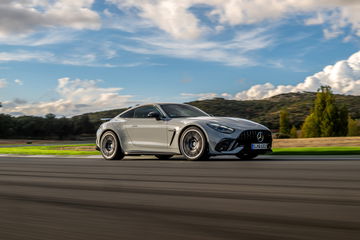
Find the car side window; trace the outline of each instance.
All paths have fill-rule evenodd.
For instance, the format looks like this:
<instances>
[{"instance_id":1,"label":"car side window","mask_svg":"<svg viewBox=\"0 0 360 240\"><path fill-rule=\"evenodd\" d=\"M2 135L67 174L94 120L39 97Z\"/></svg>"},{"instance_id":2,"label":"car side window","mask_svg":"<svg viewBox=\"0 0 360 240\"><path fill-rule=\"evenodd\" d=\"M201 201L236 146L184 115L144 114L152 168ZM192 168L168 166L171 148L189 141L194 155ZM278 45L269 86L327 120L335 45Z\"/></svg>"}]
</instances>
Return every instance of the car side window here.
<instances>
[{"instance_id":1,"label":"car side window","mask_svg":"<svg viewBox=\"0 0 360 240\"><path fill-rule=\"evenodd\" d=\"M160 114L161 115L162 115L158 110L156 107L152 106L142 106L144 107L140 107L136 109L135 108L134 118L147 118L148 114L151 112L156 112Z\"/></svg>"},{"instance_id":2,"label":"car side window","mask_svg":"<svg viewBox=\"0 0 360 240\"><path fill-rule=\"evenodd\" d=\"M121 118L133 118L134 116L134 111L136 110L132 109L134 110L131 110L125 113L120 115Z\"/></svg>"}]
</instances>

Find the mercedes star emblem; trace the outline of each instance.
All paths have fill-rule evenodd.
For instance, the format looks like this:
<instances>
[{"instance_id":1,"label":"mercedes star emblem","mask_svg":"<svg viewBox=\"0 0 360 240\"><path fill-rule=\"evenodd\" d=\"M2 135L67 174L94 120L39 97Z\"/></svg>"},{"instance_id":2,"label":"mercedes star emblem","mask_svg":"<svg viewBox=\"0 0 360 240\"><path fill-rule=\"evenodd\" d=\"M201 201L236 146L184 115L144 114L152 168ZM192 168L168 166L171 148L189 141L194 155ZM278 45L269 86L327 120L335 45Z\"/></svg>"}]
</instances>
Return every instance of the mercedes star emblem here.
<instances>
[{"instance_id":1,"label":"mercedes star emblem","mask_svg":"<svg viewBox=\"0 0 360 240\"><path fill-rule=\"evenodd\" d=\"M264 140L264 133L262 132L258 132L257 134L257 138L258 142L263 142Z\"/></svg>"}]
</instances>

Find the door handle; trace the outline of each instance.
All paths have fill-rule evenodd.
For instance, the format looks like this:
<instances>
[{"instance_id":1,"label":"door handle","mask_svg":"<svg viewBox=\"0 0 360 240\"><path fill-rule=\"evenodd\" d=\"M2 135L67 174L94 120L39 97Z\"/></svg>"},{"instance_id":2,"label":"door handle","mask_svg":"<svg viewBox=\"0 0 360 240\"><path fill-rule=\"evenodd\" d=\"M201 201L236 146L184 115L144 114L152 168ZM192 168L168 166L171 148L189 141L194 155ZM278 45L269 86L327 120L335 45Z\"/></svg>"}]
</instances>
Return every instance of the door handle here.
<instances>
[{"instance_id":1,"label":"door handle","mask_svg":"<svg viewBox=\"0 0 360 240\"><path fill-rule=\"evenodd\" d=\"M138 125L131 125L131 127L138 127Z\"/></svg>"}]
</instances>

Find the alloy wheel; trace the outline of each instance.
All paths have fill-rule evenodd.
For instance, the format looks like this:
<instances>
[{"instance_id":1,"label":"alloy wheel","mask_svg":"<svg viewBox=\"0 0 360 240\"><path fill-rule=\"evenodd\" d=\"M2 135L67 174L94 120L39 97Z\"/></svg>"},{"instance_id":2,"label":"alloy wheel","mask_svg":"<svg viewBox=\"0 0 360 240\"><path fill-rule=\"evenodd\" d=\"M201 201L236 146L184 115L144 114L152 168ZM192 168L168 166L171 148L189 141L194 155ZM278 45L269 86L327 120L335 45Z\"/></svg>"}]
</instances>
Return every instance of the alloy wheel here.
<instances>
[{"instance_id":1,"label":"alloy wheel","mask_svg":"<svg viewBox=\"0 0 360 240\"><path fill-rule=\"evenodd\" d=\"M182 135L180 140L180 144L181 152L188 160L198 160L205 157L206 153L207 155L206 149L207 145L205 136L204 135L201 130L195 127L191 127L187 129L186 129Z\"/></svg>"}]
</instances>

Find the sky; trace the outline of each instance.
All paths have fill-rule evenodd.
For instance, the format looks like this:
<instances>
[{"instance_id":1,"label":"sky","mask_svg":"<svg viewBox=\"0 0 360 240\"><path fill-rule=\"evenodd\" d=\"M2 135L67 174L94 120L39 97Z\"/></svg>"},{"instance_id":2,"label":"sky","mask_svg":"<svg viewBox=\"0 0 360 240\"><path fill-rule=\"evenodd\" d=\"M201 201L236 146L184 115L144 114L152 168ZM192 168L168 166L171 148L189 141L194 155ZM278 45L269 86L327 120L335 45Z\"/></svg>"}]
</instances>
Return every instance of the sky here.
<instances>
[{"instance_id":1,"label":"sky","mask_svg":"<svg viewBox=\"0 0 360 240\"><path fill-rule=\"evenodd\" d=\"M0 101L2 105L0 112L13 115L44 115L51 112L59 116L72 116L84 113L126 107L141 103L154 102L184 102L219 97L238 100L261 99L288 92L316 91L321 85L330 85L335 93L360 95L360 0L354 0L142 0L0 0Z\"/></svg>"}]
</instances>

